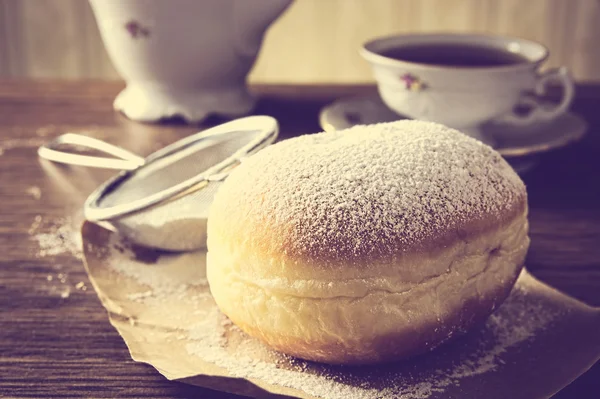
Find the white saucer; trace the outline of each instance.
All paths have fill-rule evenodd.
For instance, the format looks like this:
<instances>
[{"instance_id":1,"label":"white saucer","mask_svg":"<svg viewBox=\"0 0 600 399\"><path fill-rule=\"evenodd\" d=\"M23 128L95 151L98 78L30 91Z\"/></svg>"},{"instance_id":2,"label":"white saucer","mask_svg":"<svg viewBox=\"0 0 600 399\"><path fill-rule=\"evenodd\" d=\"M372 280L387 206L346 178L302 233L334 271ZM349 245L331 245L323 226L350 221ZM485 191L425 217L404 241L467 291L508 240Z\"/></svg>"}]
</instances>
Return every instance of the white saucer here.
<instances>
[{"instance_id":1,"label":"white saucer","mask_svg":"<svg viewBox=\"0 0 600 399\"><path fill-rule=\"evenodd\" d=\"M490 123L480 128L485 136L491 137L494 143L494 147L502 156L506 158L517 171L522 172L533 166L534 161L531 157L554 149L563 147L582 138L587 130L587 122L579 116L568 111L551 122L524 127L516 127ZM364 96L340 99L322 109L320 115L320 125L326 131L340 130L360 124L371 124L406 119L392 111L384 104L378 96Z\"/></svg>"}]
</instances>

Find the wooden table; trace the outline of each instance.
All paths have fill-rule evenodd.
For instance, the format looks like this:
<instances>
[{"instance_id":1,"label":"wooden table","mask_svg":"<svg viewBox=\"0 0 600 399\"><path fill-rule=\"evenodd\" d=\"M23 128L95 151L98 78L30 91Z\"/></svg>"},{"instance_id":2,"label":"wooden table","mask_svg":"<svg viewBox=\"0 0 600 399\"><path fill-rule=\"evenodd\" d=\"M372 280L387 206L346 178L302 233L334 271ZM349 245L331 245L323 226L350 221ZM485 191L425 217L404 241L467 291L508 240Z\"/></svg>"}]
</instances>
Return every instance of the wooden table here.
<instances>
[{"instance_id":1,"label":"wooden table","mask_svg":"<svg viewBox=\"0 0 600 399\"><path fill-rule=\"evenodd\" d=\"M45 141L67 131L84 133L115 143L140 154L145 155L198 129L178 123L159 125L146 125L132 122L112 110L110 103L123 84L100 82L6 82L0 82L0 198L2 209L0 216L0 397L92 397L183 398L190 397L225 398L234 396L167 381L152 368L132 361L122 340L108 322L107 315L89 284L81 261L68 253L42 256L33 234L41 234L51 228L52 221L67 216L80 219L82 203L90 191L109 176L112 172L55 167L37 159L36 148ZM540 165L524 177L529 191L532 246L526 263L533 274L549 284L589 304L600 306L600 86L585 86L580 88L573 108L590 122L590 132L582 142L544 156ZM306 87L264 86L254 88L262 97L256 112L274 116L280 120L283 137L319 131L317 112L323 105L342 95L371 92L373 87ZM596 364L592 369L558 394L556 398L600 398L600 364Z\"/></svg>"}]
</instances>

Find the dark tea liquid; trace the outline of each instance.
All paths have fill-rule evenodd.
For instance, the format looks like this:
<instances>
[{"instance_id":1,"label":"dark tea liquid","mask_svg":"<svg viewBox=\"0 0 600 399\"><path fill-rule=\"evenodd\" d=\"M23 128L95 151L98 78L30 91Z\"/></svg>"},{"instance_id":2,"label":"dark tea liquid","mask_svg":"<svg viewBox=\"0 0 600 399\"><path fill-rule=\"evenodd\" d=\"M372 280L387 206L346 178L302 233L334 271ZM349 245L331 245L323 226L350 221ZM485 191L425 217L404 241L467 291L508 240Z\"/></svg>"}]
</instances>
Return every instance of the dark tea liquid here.
<instances>
[{"instance_id":1,"label":"dark tea liquid","mask_svg":"<svg viewBox=\"0 0 600 399\"><path fill-rule=\"evenodd\" d=\"M423 45L410 45L389 49L380 53L383 56L402 61L439 66L461 67L466 68L489 67L504 66L528 62L526 58L518 54L512 53L506 50L498 49L487 47L458 44L425 44Z\"/></svg>"}]
</instances>

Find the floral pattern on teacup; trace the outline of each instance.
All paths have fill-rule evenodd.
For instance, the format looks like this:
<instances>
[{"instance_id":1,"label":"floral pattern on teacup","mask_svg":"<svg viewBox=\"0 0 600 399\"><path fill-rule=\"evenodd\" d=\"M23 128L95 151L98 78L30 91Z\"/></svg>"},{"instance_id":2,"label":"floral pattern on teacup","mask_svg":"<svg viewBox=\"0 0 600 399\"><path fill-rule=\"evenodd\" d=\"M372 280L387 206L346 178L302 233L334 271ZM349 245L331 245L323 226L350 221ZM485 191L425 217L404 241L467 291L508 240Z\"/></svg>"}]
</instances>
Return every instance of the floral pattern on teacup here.
<instances>
[{"instance_id":1,"label":"floral pattern on teacup","mask_svg":"<svg viewBox=\"0 0 600 399\"><path fill-rule=\"evenodd\" d=\"M133 39L144 38L150 36L150 30L146 27L145 27L137 21L133 20L129 20L125 25L125 28L130 35Z\"/></svg>"},{"instance_id":2,"label":"floral pattern on teacup","mask_svg":"<svg viewBox=\"0 0 600 399\"><path fill-rule=\"evenodd\" d=\"M427 88L427 84L422 81L416 76L412 74L408 73L406 73L400 77L400 80L404 82L407 90L415 92L421 91Z\"/></svg>"}]
</instances>

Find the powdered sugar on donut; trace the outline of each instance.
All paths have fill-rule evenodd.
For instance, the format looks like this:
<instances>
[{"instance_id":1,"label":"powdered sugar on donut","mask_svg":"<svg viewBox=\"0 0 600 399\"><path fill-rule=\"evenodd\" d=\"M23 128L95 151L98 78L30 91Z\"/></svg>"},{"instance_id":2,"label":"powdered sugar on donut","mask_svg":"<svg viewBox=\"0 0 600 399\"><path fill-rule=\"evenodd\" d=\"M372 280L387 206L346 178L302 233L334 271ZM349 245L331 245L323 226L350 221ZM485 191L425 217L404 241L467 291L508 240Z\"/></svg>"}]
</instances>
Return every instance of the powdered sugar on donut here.
<instances>
[{"instance_id":1,"label":"powdered sugar on donut","mask_svg":"<svg viewBox=\"0 0 600 399\"><path fill-rule=\"evenodd\" d=\"M457 131L434 123L418 121L399 121L390 123L356 127L339 132L308 135L284 141L265 149L245 162L232 173L216 197L212 212L230 214L232 229L240 219L251 221L252 226L263 225L279 234L272 244L293 256L329 261L359 262L366 257L370 259L396 255L400 252L422 248L428 245L443 245L444 236L467 236L467 231L495 225L523 211L525 207L526 195L524 184L508 164L490 147ZM235 209L248 209L246 202L257 204L240 216Z\"/></svg>"}]
</instances>

